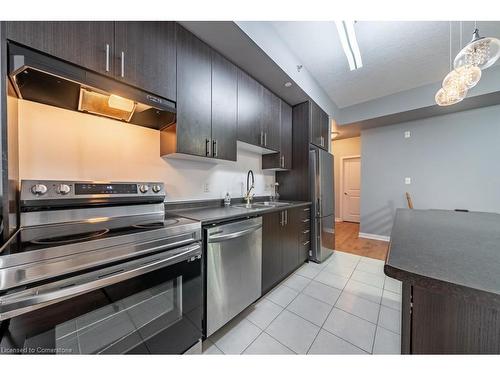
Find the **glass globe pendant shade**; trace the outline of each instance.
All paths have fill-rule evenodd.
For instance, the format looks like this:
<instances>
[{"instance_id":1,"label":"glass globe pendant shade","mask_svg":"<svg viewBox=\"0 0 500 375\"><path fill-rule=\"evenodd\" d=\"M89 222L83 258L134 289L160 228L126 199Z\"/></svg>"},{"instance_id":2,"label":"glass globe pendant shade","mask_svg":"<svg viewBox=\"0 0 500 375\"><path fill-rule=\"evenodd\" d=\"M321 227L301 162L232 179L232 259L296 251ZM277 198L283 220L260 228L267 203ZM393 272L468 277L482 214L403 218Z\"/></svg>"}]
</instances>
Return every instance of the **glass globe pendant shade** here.
<instances>
[{"instance_id":1,"label":"glass globe pendant shade","mask_svg":"<svg viewBox=\"0 0 500 375\"><path fill-rule=\"evenodd\" d=\"M469 89L477 85L480 79L482 74L481 70L477 67L468 65L464 65L452 71L444 78L442 88L447 89L451 88L454 86L464 86Z\"/></svg>"},{"instance_id":2,"label":"glass globe pendant shade","mask_svg":"<svg viewBox=\"0 0 500 375\"><path fill-rule=\"evenodd\" d=\"M462 66L471 65L482 69L486 69L495 63L500 58L500 40L492 37L480 37L478 28L474 30L472 41L461 50L455 58L453 67L458 68Z\"/></svg>"},{"instance_id":3,"label":"glass globe pendant shade","mask_svg":"<svg viewBox=\"0 0 500 375\"><path fill-rule=\"evenodd\" d=\"M453 85L446 88L442 88L436 93L435 98L436 103L440 106L446 106L455 104L463 100L467 94L468 89L464 86L457 85Z\"/></svg>"}]
</instances>

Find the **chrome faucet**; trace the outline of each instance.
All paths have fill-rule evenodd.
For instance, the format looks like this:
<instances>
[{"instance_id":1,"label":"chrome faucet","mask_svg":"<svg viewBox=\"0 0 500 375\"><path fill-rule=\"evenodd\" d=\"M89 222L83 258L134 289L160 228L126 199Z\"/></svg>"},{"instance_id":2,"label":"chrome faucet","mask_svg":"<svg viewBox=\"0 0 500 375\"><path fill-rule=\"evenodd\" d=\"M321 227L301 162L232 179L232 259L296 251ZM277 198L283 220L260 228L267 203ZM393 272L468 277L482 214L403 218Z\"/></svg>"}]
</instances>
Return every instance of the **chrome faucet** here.
<instances>
[{"instance_id":1,"label":"chrome faucet","mask_svg":"<svg viewBox=\"0 0 500 375\"><path fill-rule=\"evenodd\" d=\"M249 170L247 174L247 182L246 186L247 190L245 194L244 198L246 201L247 208L248 207L250 207L252 198L253 198L254 194L251 194L252 189L254 189L254 184L255 184L253 171L251 170ZM250 177L251 175L252 181L251 186L249 183Z\"/></svg>"}]
</instances>

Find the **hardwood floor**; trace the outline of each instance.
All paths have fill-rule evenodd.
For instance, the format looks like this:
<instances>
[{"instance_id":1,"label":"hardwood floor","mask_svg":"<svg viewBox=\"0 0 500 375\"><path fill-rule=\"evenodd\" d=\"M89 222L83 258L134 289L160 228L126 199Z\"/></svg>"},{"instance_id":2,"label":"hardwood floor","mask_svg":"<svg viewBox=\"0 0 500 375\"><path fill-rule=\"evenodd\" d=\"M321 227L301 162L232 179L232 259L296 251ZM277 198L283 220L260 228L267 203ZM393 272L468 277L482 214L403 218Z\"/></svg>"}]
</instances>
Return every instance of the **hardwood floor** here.
<instances>
[{"instance_id":1,"label":"hardwood floor","mask_svg":"<svg viewBox=\"0 0 500 375\"><path fill-rule=\"evenodd\" d=\"M335 222L335 249L346 252L368 257L381 260L385 260L388 249L388 242L361 238L358 237L359 231L359 224L347 222Z\"/></svg>"}]
</instances>

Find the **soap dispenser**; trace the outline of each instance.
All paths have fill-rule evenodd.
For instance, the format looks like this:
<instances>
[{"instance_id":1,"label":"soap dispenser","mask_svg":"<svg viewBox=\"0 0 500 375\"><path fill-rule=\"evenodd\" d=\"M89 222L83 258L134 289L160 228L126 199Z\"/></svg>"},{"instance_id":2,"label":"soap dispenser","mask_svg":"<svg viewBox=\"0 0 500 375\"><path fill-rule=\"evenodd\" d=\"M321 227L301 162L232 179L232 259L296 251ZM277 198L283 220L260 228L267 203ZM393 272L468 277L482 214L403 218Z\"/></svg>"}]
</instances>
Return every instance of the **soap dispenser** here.
<instances>
[{"instance_id":1,"label":"soap dispenser","mask_svg":"<svg viewBox=\"0 0 500 375\"><path fill-rule=\"evenodd\" d=\"M231 198L228 192L227 192L225 197L224 200L224 205L225 207L229 207L231 204Z\"/></svg>"}]
</instances>

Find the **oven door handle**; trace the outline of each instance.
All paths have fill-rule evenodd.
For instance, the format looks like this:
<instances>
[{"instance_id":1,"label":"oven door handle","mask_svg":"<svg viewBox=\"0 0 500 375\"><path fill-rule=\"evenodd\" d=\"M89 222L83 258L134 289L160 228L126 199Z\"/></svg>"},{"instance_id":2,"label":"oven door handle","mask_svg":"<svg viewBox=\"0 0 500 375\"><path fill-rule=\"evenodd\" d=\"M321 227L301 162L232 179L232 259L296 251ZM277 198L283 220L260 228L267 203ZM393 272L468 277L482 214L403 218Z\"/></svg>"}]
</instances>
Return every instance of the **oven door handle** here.
<instances>
[{"instance_id":1,"label":"oven door handle","mask_svg":"<svg viewBox=\"0 0 500 375\"><path fill-rule=\"evenodd\" d=\"M67 279L9 294L0 297L0 321L14 317L74 297L154 271L161 268L188 260L193 260L201 257L202 252L200 242L191 245L138 259Z\"/></svg>"}]
</instances>

